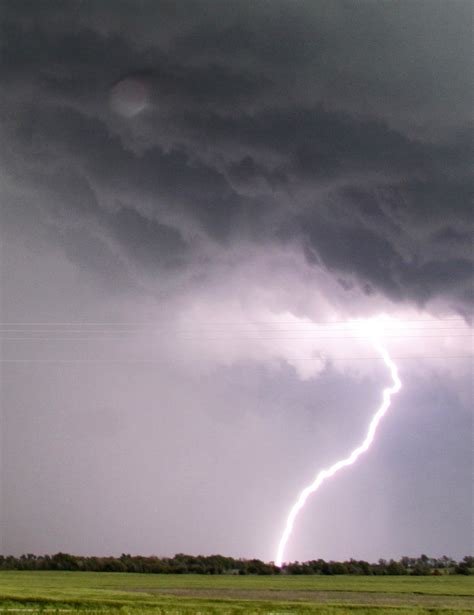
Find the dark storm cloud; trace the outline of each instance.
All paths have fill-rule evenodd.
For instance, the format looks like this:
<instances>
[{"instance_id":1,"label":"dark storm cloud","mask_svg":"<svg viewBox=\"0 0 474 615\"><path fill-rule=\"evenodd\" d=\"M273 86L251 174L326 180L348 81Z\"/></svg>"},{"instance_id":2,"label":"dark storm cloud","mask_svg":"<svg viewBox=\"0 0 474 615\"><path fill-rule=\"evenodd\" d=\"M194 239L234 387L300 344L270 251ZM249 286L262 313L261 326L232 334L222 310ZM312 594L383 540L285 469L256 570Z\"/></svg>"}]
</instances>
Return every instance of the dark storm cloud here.
<instances>
[{"instance_id":1,"label":"dark storm cloud","mask_svg":"<svg viewBox=\"0 0 474 615\"><path fill-rule=\"evenodd\" d=\"M145 219L133 209L123 207L112 215L109 226L112 233L120 243L127 247L129 252L143 265L152 269L156 267L156 263L164 262L167 266L179 265L179 256L184 252L186 245L181 236L176 230L168 226L160 224L155 221Z\"/></svg>"},{"instance_id":2,"label":"dark storm cloud","mask_svg":"<svg viewBox=\"0 0 474 615\"><path fill-rule=\"evenodd\" d=\"M129 3L74 3L74 15L57 3L43 5L7 2L2 22L1 76L6 168L12 181L32 188L49 224L58 228L59 243L71 242L67 254L94 270L110 271L108 241L145 271L192 268L194 260L205 258L205 242L226 248L243 240L272 243L291 242L304 252L309 262L359 283L368 292L378 291L394 299L422 303L442 295L458 310L468 307L473 254L468 239L472 227L470 162L471 148L467 109L470 101L467 66L465 20L470 11L468 3L457 3L448 11L443 3L406 3L400 16L388 4L308 3L237 4L232 7L212 2L183 3L174 14L170 3L141 2L134 16ZM142 80L150 92L151 106L133 120L115 117L109 106L110 87L126 75ZM85 259L81 257L81 228L69 229L72 221L95 225L94 233L83 231ZM188 21L182 16L184 3L191 11ZM464 236L464 242L449 241L449 236ZM459 64L457 74L446 72ZM459 120L450 114L455 106Z\"/></svg>"},{"instance_id":3,"label":"dark storm cloud","mask_svg":"<svg viewBox=\"0 0 474 615\"><path fill-rule=\"evenodd\" d=\"M123 289L124 285L128 288L133 288L135 284L132 276L127 274L125 263L118 258L101 239L84 230L79 231L71 229L66 229L61 232L57 232L52 239L62 247L67 258L83 269L94 272L100 277L102 284L106 284L107 290L119 289Z\"/></svg>"}]
</instances>

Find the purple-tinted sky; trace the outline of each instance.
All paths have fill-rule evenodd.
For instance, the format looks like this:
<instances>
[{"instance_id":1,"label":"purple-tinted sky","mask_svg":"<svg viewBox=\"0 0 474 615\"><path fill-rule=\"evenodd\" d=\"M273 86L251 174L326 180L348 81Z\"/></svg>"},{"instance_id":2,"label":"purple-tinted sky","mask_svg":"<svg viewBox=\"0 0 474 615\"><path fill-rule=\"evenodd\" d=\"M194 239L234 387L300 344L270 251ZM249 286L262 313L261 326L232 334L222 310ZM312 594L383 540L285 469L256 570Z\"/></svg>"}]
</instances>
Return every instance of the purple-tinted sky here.
<instances>
[{"instance_id":1,"label":"purple-tinted sky","mask_svg":"<svg viewBox=\"0 0 474 615\"><path fill-rule=\"evenodd\" d=\"M385 345L398 363L403 384L368 453L328 483L306 504L287 548L287 559L387 558L426 553L459 557L473 551L472 277L473 273L471 2L213 1L5 1L0 9L1 435L0 551L9 553L66 551L81 554L216 553L273 560L288 511L298 493L317 472L357 447L390 379L386 368L352 321L385 315Z\"/></svg>"}]
</instances>

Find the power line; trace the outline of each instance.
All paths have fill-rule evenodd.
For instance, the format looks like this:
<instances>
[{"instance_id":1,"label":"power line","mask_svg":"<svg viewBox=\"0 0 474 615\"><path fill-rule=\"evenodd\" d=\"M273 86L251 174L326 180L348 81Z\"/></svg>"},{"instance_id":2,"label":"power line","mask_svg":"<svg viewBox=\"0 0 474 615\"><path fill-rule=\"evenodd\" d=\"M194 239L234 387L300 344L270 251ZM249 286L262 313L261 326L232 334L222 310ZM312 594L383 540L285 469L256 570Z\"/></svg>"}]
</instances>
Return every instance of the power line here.
<instances>
[{"instance_id":1,"label":"power line","mask_svg":"<svg viewBox=\"0 0 474 615\"><path fill-rule=\"evenodd\" d=\"M162 359L69 359L30 359L26 358L10 359L4 359L0 358L0 362L5 363L162 363L170 364L168 360ZM393 358L397 360L427 360L438 359L442 360L449 359L473 359L474 355L442 355L432 356L417 355L415 356L398 356ZM334 357L332 356L327 359L330 361L341 361L375 360L380 361L380 357L376 356L342 357ZM316 357L312 359L299 359L298 363L303 362L318 361L326 357ZM288 362L287 359L275 357L274 360Z\"/></svg>"},{"instance_id":2,"label":"power line","mask_svg":"<svg viewBox=\"0 0 474 615\"><path fill-rule=\"evenodd\" d=\"M5 328L0 325L0 334L11 333L106 333L136 333L144 330L154 332L168 331L168 328L140 328L134 327L115 329L108 328L98 329L97 328L91 329L84 328L78 329L65 328L59 329L54 329L10 328ZM295 327L289 329L275 327L255 330L251 328L233 329L222 329L223 332L230 331L255 333L270 332L310 332L315 333L314 327L309 328ZM431 326L429 327L407 327L403 329L407 331L462 331L467 328L463 326L459 327L443 327ZM192 327L187 328L177 327L176 332L203 331L209 332L209 329L203 328ZM351 332L352 328L329 328L329 332ZM382 331L400 331L400 327L384 327ZM360 334L355 330L353 334ZM217 328L214 328L215 331L221 331Z\"/></svg>"},{"instance_id":3,"label":"power line","mask_svg":"<svg viewBox=\"0 0 474 615\"><path fill-rule=\"evenodd\" d=\"M176 336L182 341L222 341L238 339L240 341L307 341L330 340L357 340L363 341L365 336L351 335L329 336L314 334L302 335L297 337L285 335L279 336L263 336L258 334L246 337L231 335L226 335L219 337L212 337L203 335L194 337L188 337ZM28 336L30 337L9 337L0 335L0 341L90 341L130 341L130 336L113 337L109 336L95 337L60 337L56 336L42 337ZM386 339L418 339L465 338L474 339L473 334L444 334L440 335L390 335L380 336ZM164 335L159 337L172 337Z\"/></svg>"},{"instance_id":4,"label":"power line","mask_svg":"<svg viewBox=\"0 0 474 615\"><path fill-rule=\"evenodd\" d=\"M349 318L344 320L324 321L312 321L299 323L294 321L259 320L221 321L194 321L190 323L193 327L197 324L202 325L224 325L270 324L276 326L283 324L294 325L301 325L310 326L314 324L318 324L326 326L331 326L335 324L342 324L350 326L350 321L353 322L357 320L364 321L364 318L356 319ZM129 322L131 321L113 322L57 322L53 321L45 322L30 322L2 321L0 326L133 326L156 326L160 323L154 321ZM437 320L440 324L452 322L467 325L466 320L461 317L451 317ZM429 323L433 324L433 319L408 319L397 322L404 323Z\"/></svg>"}]
</instances>

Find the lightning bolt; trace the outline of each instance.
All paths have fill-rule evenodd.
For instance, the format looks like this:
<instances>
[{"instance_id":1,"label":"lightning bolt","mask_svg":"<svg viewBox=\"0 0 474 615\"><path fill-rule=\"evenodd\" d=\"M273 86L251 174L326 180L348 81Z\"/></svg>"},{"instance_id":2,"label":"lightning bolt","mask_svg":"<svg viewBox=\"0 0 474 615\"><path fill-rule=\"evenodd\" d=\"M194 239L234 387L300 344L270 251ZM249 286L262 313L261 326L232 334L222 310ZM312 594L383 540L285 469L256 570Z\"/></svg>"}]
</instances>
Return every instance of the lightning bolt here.
<instances>
[{"instance_id":1,"label":"lightning bolt","mask_svg":"<svg viewBox=\"0 0 474 615\"><path fill-rule=\"evenodd\" d=\"M379 424L391 404L392 395L396 394L401 388L401 382L398 375L398 370L396 365L392 360L378 338L371 336L373 345L382 358L390 373L393 381L393 386L383 389L383 397L381 405L372 418L365 438L361 445L352 451L350 455L346 458L337 462L329 468L320 471L313 482L302 490L297 500L291 509L287 519L285 528L280 540L275 561L276 566L281 567L283 559L285 548L291 535L296 517L305 504L309 496L318 490L325 480L331 477L343 468L354 464L361 455L368 450L374 439Z\"/></svg>"}]
</instances>

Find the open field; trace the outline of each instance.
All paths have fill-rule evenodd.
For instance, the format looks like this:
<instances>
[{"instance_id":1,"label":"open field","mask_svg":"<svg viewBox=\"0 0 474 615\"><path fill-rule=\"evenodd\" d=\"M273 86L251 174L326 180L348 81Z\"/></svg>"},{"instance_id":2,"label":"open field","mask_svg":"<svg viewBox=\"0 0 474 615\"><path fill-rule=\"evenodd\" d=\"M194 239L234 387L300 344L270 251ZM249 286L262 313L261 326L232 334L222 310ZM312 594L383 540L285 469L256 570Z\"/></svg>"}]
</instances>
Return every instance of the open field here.
<instances>
[{"instance_id":1,"label":"open field","mask_svg":"<svg viewBox=\"0 0 474 615\"><path fill-rule=\"evenodd\" d=\"M165 615L213 615L254 614L279 615L319 613L323 615L341 615L348 612L357 615L381 615L386 612L395 615L427 615L444 614L466 615L474 612L474 577L455 576L423 577L291 576L272 577L254 576L155 575L120 573L61 572L33 572L1 571L0 576L0 612L69 612L132 613L136 615L143 613L153 613Z\"/></svg>"}]
</instances>

